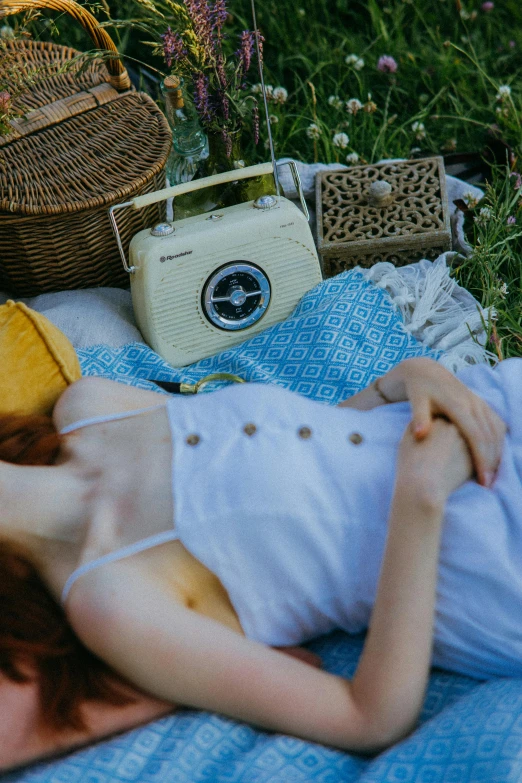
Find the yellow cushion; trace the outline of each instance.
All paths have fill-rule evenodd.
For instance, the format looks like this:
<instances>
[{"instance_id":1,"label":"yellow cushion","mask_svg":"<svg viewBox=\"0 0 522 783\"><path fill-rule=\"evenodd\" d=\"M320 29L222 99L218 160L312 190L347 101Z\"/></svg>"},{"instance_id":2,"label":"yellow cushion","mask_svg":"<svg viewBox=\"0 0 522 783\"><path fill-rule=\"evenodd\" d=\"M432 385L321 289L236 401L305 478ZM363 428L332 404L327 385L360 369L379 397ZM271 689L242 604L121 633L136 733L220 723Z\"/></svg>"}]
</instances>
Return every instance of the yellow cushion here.
<instances>
[{"instance_id":1,"label":"yellow cushion","mask_svg":"<svg viewBox=\"0 0 522 783\"><path fill-rule=\"evenodd\" d=\"M71 343L60 330L41 314L29 308L22 303L10 300L0 308L0 413L50 414L57 399L68 385L81 377L81 371L77 355Z\"/></svg>"}]
</instances>

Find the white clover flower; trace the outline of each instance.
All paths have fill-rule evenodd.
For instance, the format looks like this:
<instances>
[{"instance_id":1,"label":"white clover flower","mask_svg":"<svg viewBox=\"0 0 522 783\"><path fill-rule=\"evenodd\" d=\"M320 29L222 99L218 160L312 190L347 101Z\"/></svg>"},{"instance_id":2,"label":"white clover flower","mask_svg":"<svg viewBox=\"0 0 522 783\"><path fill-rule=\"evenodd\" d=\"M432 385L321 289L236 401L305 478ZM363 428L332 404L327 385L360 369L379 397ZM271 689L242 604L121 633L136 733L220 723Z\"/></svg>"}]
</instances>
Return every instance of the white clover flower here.
<instances>
[{"instance_id":1,"label":"white clover flower","mask_svg":"<svg viewBox=\"0 0 522 783\"><path fill-rule=\"evenodd\" d=\"M298 8L298 15L301 17L305 17L306 13L306 12L304 8Z\"/></svg>"},{"instance_id":2,"label":"white clover flower","mask_svg":"<svg viewBox=\"0 0 522 783\"><path fill-rule=\"evenodd\" d=\"M346 149L349 143L349 136L345 133L336 133L333 138L332 142L334 146L340 149Z\"/></svg>"},{"instance_id":3,"label":"white clover flower","mask_svg":"<svg viewBox=\"0 0 522 783\"><path fill-rule=\"evenodd\" d=\"M469 12L463 8L460 11L460 17L465 21L469 20L471 17L471 16L470 12Z\"/></svg>"},{"instance_id":4,"label":"white clover flower","mask_svg":"<svg viewBox=\"0 0 522 783\"><path fill-rule=\"evenodd\" d=\"M267 100L273 100L274 87L269 84L265 84L265 89ZM263 90L263 85L260 83L252 85L251 92L257 95L262 94ZM280 89L286 91L284 88L275 88ZM284 102L283 100L278 102Z\"/></svg>"},{"instance_id":5,"label":"white clover flower","mask_svg":"<svg viewBox=\"0 0 522 783\"><path fill-rule=\"evenodd\" d=\"M341 109L343 106L343 102L338 95L330 95L328 98L328 104L337 110Z\"/></svg>"},{"instance_id":6,"label":"white clover flower","mask_svg":"<svg viewBox=\"0 0 522 783\"><path fill-rule=\"evenodd\" d=\"M279 119L277 115L272 114L270 115L269 116L269 120L271 125L277 124L279 121Z\"/></svg>"},{"instance_id":7,"label":"white clover flower","mask_svg":"<svg viewBox=\"0 0 522 783\"><path fill-rule=\"evenodd\" d=\"M479 200L475 194L471 191L466 191L463 195L463 199L470 208L474 208L477 204Z\"/></svg>"},{"instance_id":8,"label":"white clover flower","mask_svg":"<svg viewBox=\"0 0 522 783\"><path fill-rule=\"evenodd\" d=\"M345 61L346 64L353 67L355 70L360 71L364 66L364 59L360 57L356 54L353 53L346 56Z\"/></svg>"},{"instance_id":9,"label":"white clover flower","mask_svg":"<svg viewBox=\"0 0 522 783\"><path fill-rule=\"evenodd\" d=\"M491 207L482 207L479 211L479 215L474 217L474 221L477 223L482 224L493 217L493 213Z\"/></svg>"},{"instance_id":10,"label":"white clover flower","mask_svg":"<svg viewBox=\"0 0 522 783\"><path fill-rule=\"evenodd\" d=\"M283 86L279 86L274 88L271 96L274 102L281 104L283 104L287 101L288 97L288 91Z\"/></svg>"},{"instance_id":11,"label":"white clover flower","mask_svg":"<svg viewBox=\"0 0 522 783\"><path fill-rule=\"evenodd\" d=\"M345 105L347 112L355 116L359 110L360 111L363 107L362 103L356 98L352 98L347 101Z\"/></svg>"},{"instance_id":12,"label":"white clover flower","mask_svg":"<svg viewBox=\"0 0 522 783\"><path fill-rule=\"evenodd\" d=\"M505 281L500 285L499 289L499 293L501 296L503 298L508 295L509 291L507 283Z\"/></svg>"},{"instance_id":13,"label":"white clover flower","mask_svg":"<svg viewBox=\"0 0 522 783\"><path fill-rule=\"evenodd\" d=\"M321 137L322 133L320 127L315 123L311 123L306 130L306 134L309 138L313 140L317 140Z\"/></svg>"},{"instance_id":14,"label":"white clover flower","mask_svg":"<svg viewBox=\"0 0 522 783\"><path fill-rule=\"evenodd\" d=\"M360 158L359 157L358 153L354 152L350 153L346 156L346 162L351 165L357 164L358 163Z\"/></svg>"},{"instance_id":15,"label":"white clover flower","mask_svg":"<svg viewBox=\"0 0 522 783\"><path fill-rule=\"evenodd\" d=\"M511 95L511 87L508 85L502 85L498 87L498 92L496 96L496 101L500 102L510 97Z\"/></svg>"},{"instance_id":16,"label":"white clover flower","mask_svg":"<svg viewBox=\"0 0 522 783\"><path fill-rule=\"evenodd\" d=\"M426 136L425 125L421 122L417 121L412 124L411 128L415 134L415 138L418 140L423 140Z\"/></svg>"}]
</instances>

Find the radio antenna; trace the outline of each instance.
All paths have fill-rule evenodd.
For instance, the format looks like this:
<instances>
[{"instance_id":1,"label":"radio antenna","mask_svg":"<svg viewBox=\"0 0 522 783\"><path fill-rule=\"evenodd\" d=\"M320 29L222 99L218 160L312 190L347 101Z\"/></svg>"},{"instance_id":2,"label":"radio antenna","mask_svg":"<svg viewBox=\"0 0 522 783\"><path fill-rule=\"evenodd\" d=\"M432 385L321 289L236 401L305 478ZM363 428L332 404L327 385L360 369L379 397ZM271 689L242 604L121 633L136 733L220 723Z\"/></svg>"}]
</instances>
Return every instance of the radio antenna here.
<instances>
[{"instance_id":1,"label":"radio antenna","mask_svg":"<svg viewBox=\"0 0 522 783\"><path fill-rule=\"evenodd\" d=\"M271 128L270 118L263 71L263 64L259 36L260 34L257 25L255 5L255 0L251 0L251 4L257 57L265 113L266 123L268 134L269 146L277 195L280 195L281 190L280 186L274 149L273 138Z\"/></svg>"}]
</instances>

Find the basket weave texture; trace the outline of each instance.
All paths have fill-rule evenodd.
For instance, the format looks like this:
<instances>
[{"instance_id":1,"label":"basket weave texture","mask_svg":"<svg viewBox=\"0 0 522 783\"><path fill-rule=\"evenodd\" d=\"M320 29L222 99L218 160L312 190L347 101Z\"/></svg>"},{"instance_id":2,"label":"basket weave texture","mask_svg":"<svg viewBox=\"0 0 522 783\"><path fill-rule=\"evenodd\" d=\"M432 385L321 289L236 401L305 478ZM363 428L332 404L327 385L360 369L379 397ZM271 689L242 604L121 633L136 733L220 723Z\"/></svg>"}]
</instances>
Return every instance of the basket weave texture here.
<instances>
[{"instance_id":1,"label":"basket weave texture","mask_svg":"<svg viewBox=\"0 0 522 783\"><path fill-rule=\"evenodd\" d=\"M170 147L170 131L166 119L149 96L131 89L127 74L119 60L111 60L107 66L97 59L82 67L75 60L81 53L67 47L32 41L13 41L8 44L26 72L51 66L51 70L17 101L24 115L12 121L12 132L0 139L0 288L18 296L32 296L44 292L104 285L128 286L128 274L124 271L107 212L108 206L165 187L164 166ZM143 210L128 210L122 215L120 229L126 251L133 235L161 219L160 206L153 205ZM82 14L82 19L86 12L70 0L54 0L53 7ZM1 0L0 16L13 12L11 0ZM56 73L65 63L73 65L61 73ZM97 25L88 13L90 24ZM27 4L34 8L34 0Z\"/></svg>"}]
</instances>

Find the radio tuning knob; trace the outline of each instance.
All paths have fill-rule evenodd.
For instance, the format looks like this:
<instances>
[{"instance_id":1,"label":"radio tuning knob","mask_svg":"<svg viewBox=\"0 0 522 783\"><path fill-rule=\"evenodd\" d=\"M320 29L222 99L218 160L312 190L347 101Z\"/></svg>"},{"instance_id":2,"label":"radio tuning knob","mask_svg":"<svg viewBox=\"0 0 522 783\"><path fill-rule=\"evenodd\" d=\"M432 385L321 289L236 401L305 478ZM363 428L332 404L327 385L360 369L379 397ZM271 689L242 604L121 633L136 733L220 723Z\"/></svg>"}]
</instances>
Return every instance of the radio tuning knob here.
<instances>
[{"instance_id":1,"label":"radio tuning knob","mask_svg":"<svg viewBox=\"0 0 522 783\"><path fill-rule=\"evenodd\" d=\"M262 195L255 200L253 205L255 209L266 210L271 209L277 205L278 201L276 197L272 195Z\"/></svg>"},{"instance_id":2,"label":"radio tuning knob","mask_svg":"<svg viewBox=\"0 0 522 783\"><path fill-rule=\"evenodd\" d=\"M158 237L168 236L174 232L173 226L168 223L159 223L150 230L150 234L153 236Z\"/></svg>"}]
</instances>

